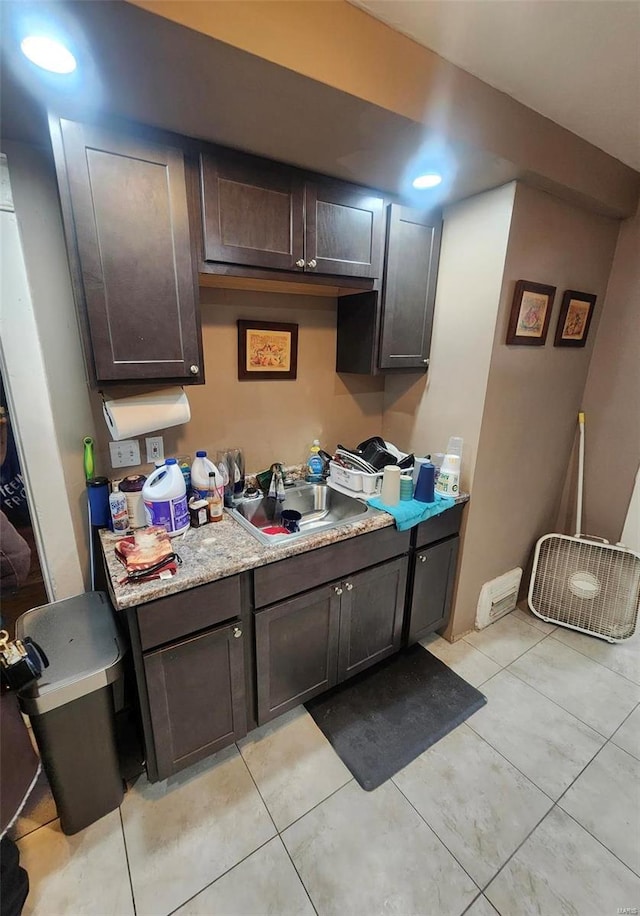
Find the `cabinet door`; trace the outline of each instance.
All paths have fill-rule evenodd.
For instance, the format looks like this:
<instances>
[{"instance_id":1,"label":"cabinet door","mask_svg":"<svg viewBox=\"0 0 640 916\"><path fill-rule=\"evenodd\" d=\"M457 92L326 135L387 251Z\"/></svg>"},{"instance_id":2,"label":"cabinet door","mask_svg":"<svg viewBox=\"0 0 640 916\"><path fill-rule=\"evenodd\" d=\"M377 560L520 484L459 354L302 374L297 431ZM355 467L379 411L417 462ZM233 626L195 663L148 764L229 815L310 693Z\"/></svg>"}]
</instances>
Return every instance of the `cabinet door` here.
<instances>
[{"instance_id":1,"label":"cabinet door","mask_svg":"<svg viewBox=\"0 0 640 916\"><path fill-rule=\"evenodd\" d=\"M340 602L337 586L328 585L255 613L255 620L258 708L258 722L262 723L274 718L289 709L328 689L336 683L336 671Z\"/></svg>"},{"instance_id":2,"label":"cabinet door","mask_svg":"<svg viewBox=\"0 0 640 916\"><path fill-rule=\"evenodd\" d=\"M441 232L441 218L393 204L388 207L388 223L383 294L383 308L379 360L380 369L407 368L426 368L430 349Z\"/></svg>"},{"instance_id":3,"label":"cabinet door","mask_svg":"<svg viewBox=\"0 0 640 916\"><path fill-rule=\"evenodd\" d=\"M244 686L243 637L238 625L228 625L147 654L143 657L155 750L158 764L158 778L162 779L232 743L246 733L246 719Z\"/></svg>"},{"instance_id":4,"label":"cabinet door","mask_svg":"<svg viewBox=\"0 0 640 916\"><path fill-rule=\"evenodd\" d=\"M312 272L366 278L377 278L381 275L384 226L383 198L376 193L360 187L340 182L307 181L305 192L306 256L306 269Z\"/></svg>"},{"instance_id":5,"label":"cabinet door","mask_svg":"<svg viewBox=\"0 0 640 916\"><path fill-rule=\"evenodd\" d=\"M240 154L220 155L202 154L201 169L205 260L288 270L302 270L304 266L303 181L295 169Z\"/></svg>"},{"instance_id":6,"label":"cabinet door","mask_svg":"<svg viewBox=\"0 0 640 916\"><path fill-rule=\"evenodd\" d=\"M450 612L455 576L459 542L460 537L456 536L428 548L417 551L414 558L415 565L409 623L408 642L412 644L446 623Z\"/></svg>"},{"instance_id":7,"label":"cabinet door","mask_svg":"<svg viewBox=\"0 0 640 916\"><path fill-rule=\"evenodd\" d=\"M58 127L52 122L52 135L64 209L68 244L78 255L78 268L74 273L79 310L86 318L89 358L94 363L96 382L156 379L204 382L200 325L188 219L184 157L181 150L63 120Z\"/></svg>"},{"instance_id":8,"label":"cabinet door","mask_svg":"<svg viewBox=\"0 0 640 916\"><path fill-rule=\"evenodd\" d=\"M341 607L338 673L338 681L344 680L396 651L400 647L405 600L407 569L407 558L403 557L370 569L348 578L344 583Z\"/></svg>"}]
</instances>

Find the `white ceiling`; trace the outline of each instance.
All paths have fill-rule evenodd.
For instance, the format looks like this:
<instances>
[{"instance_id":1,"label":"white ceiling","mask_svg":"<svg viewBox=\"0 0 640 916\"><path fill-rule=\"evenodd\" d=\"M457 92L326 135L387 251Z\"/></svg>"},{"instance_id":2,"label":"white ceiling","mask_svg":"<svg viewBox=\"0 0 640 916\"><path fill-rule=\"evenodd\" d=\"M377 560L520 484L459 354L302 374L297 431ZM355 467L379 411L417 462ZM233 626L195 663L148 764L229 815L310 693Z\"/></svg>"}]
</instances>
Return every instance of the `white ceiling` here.
<instances>
[{"instance_id":1,"label":"white ceiling","mask_svg":"<svg viewBox=\"0 0 640 916\"><path fill-rule=\"evenodd\" d=\"M640 171L640 0L349 0L362 9L456 65L578 135L632 167Z\"/></svg>"}]
</instances>

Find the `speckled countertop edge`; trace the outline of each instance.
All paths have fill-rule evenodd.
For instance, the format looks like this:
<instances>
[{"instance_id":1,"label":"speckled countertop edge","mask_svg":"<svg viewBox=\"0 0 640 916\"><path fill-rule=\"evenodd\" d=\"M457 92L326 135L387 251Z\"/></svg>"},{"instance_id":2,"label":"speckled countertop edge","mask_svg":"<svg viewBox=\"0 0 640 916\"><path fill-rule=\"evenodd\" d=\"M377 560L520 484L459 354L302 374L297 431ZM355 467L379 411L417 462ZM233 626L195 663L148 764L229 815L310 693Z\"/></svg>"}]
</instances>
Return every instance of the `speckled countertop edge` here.
<instances>
[{"instance_id":1,"label":"speckled countertop edge","mask_svg":"<svg viewBox=\"0 0 640 916\"><path fill-rule=\"evenodd\" d=\"M371 515L362 520L272 547L265 547L225 511L222 522L189 529L185 537L173 538L174 551L183 559L176 575L169 579L135 584L120 584L125 570L115 556L114 546L121 537L105 530L99 532L109 578L109 591L115 607L120 610L146 603L277 561L346 540L359 535L394 525L394 518L386 512L370 508ZM456 500L456 504L467 502L468 496L462 493Z\"/></svg>"}]
</instances>

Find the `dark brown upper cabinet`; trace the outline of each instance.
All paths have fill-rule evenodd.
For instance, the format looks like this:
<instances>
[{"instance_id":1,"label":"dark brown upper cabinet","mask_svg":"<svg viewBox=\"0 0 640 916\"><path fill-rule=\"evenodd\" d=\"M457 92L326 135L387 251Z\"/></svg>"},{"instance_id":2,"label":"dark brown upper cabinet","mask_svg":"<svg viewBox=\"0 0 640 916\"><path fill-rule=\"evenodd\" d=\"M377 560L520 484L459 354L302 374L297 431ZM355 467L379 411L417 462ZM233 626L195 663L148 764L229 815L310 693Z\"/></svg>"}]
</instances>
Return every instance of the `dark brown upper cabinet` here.
<instances>
[{"instance_id":1,"label":"dark brown upper cabinet","mask_svg":"<svg viewBox=\"0 0 640 916\"><path fill-rule=\"evenodd\" d=\"M387 209L387 227L384 272L381 292L375 290L341 298L338 303L337 372L371 374L396 369L425 370L428 366L433 320L442 221L440 214L426 213L391 203Z\"/></svg>"},{"instance_id":2,"label":"dark brown upper cabinet","mask_svg":"<svg viewBox=\"0 0 640 916\"><path fill-rule=\"evenodd\" d=\"M188 216L184 152L146 139L64 120L51 120L50 125L75 295L83 331L86 355L94 382L156 381L204 382L201 335L197 294L197 276L192 258L191 239Z\"/></svg>"},{"instance_id":3,"label":"dark brown upper cabinet","mask_svg":"<svg viewBox=\"0 0 640 916\"><path fill-rule=\"evenodd\" d=\"M384 227L384 201L381 195L355 185L308 175L292 167L230 151L201 153L201 170L204 261L306 273L373 279L381 274Z\"/></svg>"},{"instance_id":4,"label":"dark brown upper cabinet","mask_svg":"<svg viewBox=\"0 0 640 916\"><path fill-rule=\"evenodd\" d=\"M384 230L384 200L380 195L360 187L340 182L324 181L307 181L305 189L305 218L306 228L305 245L306 269L319 273L375 279L380 276L382 246Z\"/></svg>"},{"instance_id":5,"label":"dark brown upper cabinet","mask_svg":"<svg viewBox=\"0 0 640 916\"><path fill-rule=\"evenodd\" d=\"M382 317L379 360L379 369L410 368L424 368L428 363L432 331L437 271L441 237L441 218L391 203L388 208L388 224L384 279L382 295Z\"/></svg>"},{"instance_id":6,"label":"dark brown upper cabinet","mask_svg":"<svg viewBox=\"0 0 640 916\"><path fill-rule=\"evenodd\" d=\"M204 233L204 260L286 270L304 270L304 183L299 173L288 167L242 154L222 152L214 155L206 153L201 154L202 210Z\"/></svg>"}]
</instances>

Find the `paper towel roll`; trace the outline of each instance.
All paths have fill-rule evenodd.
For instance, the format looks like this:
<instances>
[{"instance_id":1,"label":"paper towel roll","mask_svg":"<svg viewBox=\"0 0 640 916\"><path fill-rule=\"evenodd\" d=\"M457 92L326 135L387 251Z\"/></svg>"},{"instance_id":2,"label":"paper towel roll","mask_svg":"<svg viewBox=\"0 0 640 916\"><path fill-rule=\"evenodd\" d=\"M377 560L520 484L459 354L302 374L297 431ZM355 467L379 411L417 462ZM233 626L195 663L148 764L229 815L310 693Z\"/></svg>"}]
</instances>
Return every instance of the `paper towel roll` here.
<instances>
[{"instance_id":1,"label":"paper towel roll","mask_svg":"<svg viewBox=\"0 0 640 916\"><path fill-rule=\"evenodd\" d=\"M104 400L103 405L103 414L112 439L119 442L149 432L171 427L189 422L191 417L189 403L186 394L182 388L176 387L147 394L112 400Z\"/></svg>"}]
</instances>

